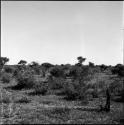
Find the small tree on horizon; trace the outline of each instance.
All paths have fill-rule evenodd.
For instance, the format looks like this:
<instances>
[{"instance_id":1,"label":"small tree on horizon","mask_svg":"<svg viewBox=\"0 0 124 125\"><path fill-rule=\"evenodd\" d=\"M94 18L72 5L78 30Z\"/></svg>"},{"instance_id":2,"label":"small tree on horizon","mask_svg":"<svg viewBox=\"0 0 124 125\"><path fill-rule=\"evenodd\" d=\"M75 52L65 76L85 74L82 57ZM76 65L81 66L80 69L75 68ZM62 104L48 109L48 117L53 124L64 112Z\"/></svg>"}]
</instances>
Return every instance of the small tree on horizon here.
<instances>
[{"instance_id":1,"label":"small tree on horizon","mask_svg":"<svg viewBox=\"0 0 124 125\"><path fill-rule=\"evenodd\" d=\"M94 63L90 62L89 61L89 66L92 67L94 67Z\"/></svg>"},{"instance_id":2,"label":"small tree on horizon","mask_svg":"<svg viewBox=\"0 0 124 125\"><path fill-rule=\"evenodd\" d=\"M87 59L82 57L83 56L78 56L80 57L77 57L78 63L75 65L80 66L82 66L82 63Z\"/></svg>"},{"instance_id":3,"label":"small tree on horizon","mask_svg":"<svg viewBox=\"0 0 124 125\"><path fill-rule=\"evenodd\" d=\"M23 60L21 60L17 63L21 65L26 65L27 61Z\"/></svg>"},{"instance_id":4,"label":"small tree on horizon","mask_svg":"<svg viewBox=\"0 0 124 125\"><path fill-rule=\"evenodd\" d=\"M0 57L0 71L1 71L3 67L9 60L9 58L5 57Z\"/></svg>"},{"instance_id":5,"label":"small tree on horizon","mask_svg":"<svg viewBox=\"0 0 124 125\"><path fill-rule=\"evenodd\" d=\"M77 58L80 64L81 64L87 59L82 57L82 56L81 56L77 57Z\"/></svg>"}]
</instances>

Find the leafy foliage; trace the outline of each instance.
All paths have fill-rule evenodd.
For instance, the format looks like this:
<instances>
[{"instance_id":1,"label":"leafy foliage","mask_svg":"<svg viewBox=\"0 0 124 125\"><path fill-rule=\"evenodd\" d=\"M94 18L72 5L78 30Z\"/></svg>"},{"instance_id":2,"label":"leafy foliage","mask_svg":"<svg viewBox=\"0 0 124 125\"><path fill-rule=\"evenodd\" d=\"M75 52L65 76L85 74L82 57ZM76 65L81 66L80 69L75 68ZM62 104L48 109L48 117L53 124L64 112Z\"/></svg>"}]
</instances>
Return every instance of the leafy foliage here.
<instances>
[{"instance_id":1,"label":"leafy foliage","mask_svg":"<svg viewBox=\"0 0 124 125\"><path fill-rule=\"evenodd\" d=\"M6 73L4 72L1 77L2 82L5 83L9 83L12 77L13 76L9 73Z\"/></svg>"},{"instance_id":2,"label":"leafy foliage","mask_svg":"<svg viewBox=\"0 0 124 125\"><path fill-rule=\"evenodd\" d=\"M5 57L0 57L0 65L5 65L5 62L6 64L9 60L9 58Z\"/></svg>"},{"instance_id":3,"label":"leafy foliage","mask_svg":"<svg viewBox=\"0 0 124 125\"><path fill-rule=\"evenodd\" d=\"M124 77L124 66L121 64L117 64L112 70L113 75L114 74L118 74L120 76Z\"/></svg>"},{"instance_id":4,"label":"leafy foliage","mask_svg":"<svg viewBox=\"0 0 124 125\"><path fill-rule=\"evenodd\" d=\"M21 60L17 63L19 64L24 65L28 62L24 60Z\"/></svg>"},{"instance_id":5,"label":"leafy foliage","mask_svg":"<svg viewBox=\"0 0 124 125\"><path fill-rule=\"evenodd\" d=\"M4 72L9 73L13 73L15 70L16 69L10 66L6 66L8 67L4 67Z\"/></svg>"},{"instance_id":6,"label":"leafy foliage","mask_svg":"<svg viewBox=\"0 0 124 125\"><path fill-rule=\"evenodd\" d=\"M89 81L91 76L89 75L89 71L88 67L81 66L83 67L74 66L70 71L70 75L71 79L67 80L65 84L64 85L64 92L68 99L78 99L85 100L86 98L86 93L88 89L87 82L88 81Z\"/></svg>"},{"instance_id":7,"label":"leafy foliage","mask_svg":"<svg viewBox=\"0 0 124 125\"><path fill-rule=\"evenodd\" d=\"M34 89L33 94L37 95L41 95L39 94L44 95L47 93L48 89L48 84L43 82L38 82L38 83L34 85Z\"/></svg>"},{"instance_id":8,"label":"leafy foliage","mask_svg":"<svg viewBox=\"0 0 124 125\"><path fill-rule=\"evenodd\" d=\"M94 63L90 62L89 63L89 67L94 67Z\"/></svg>"},{"instance_id":9,"label":"leafy foliage","mask_svg":"<svg viewBox=\"0 0 124 125\"><path fill-rule=\"evenodd\" d=\"M49 85L51 89L62 89L64 85L65 79L61 77L57 78L58 77L54 77L54 79L53 77L51 81L49 81Z\"/></svg>"},{"instance_id":10,"label":"leafy foliage","mask_svg":"<svg viewBox=\"0 0 124 125\"><path fill-rule=\"evenodd\" d=\"M52 67L50 70L50 74L55 77L64 77L64 72L62 68L60 67L54 66L56 67Z\"/></svg>"},{"instance_id":11,"label":"leafy foliage","mask_svg":"<svg viewBox=\"0 0 124 125\"><path fill-rule=\"evenodd\" d=\"M35 84L35 79L32 73L33 72L29 72L31 71L29 70L23 72L22 70L22 72L20 71L17 76L16 78L18 83L16 87L19 89L25 88L29 88L28 89L33 87Z\"/></svg>"}]
</instances>

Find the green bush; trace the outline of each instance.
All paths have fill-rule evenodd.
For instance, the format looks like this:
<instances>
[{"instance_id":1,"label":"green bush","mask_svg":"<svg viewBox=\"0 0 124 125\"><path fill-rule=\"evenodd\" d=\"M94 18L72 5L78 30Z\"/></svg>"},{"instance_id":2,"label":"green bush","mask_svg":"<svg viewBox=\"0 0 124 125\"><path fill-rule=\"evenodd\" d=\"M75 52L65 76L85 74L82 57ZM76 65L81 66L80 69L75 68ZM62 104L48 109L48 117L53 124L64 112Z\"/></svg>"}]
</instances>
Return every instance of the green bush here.
<instances>
[{"instance_id":1,"label":"green bush","mask_svg":"<svg viewBox=\"0 0 124 125\"><path fill-rule=\"evenodd\" d=\"M12 67L4 67L4 71L7 73L12 73L16 70Z\"/></svg>"},{"instance_id":2,"label":"green bush","mask_svg":"<svg viewBox=\"0 0 124 125\"><path fill-rule=\"evenodd\" d=\"M64 72L62 68L63 67L57 66L53 67L50 69L50 74L55 77L64 77Z\"/></svg>"},{"instance_id":3,"label":"green bush","mask_svg":"<svg viewBox=\"0 0 124 125\"><path fill-rule=\"evenodd\" d=\"M91 69L90 71L90 68L86 66L72 66L70 69L70 74L69 72L70 79L69 79L64 83L63 92L66 96L67 99L76 100L74 99L87 100L87 96L88 92L87 92L89 88L89 85L87 84L91 79L93 75L92 75L93 73Z\"/></svg>"},{"instance_id":4,"label":"green bush","mask_svg":"<svg viewBox=\"0 0 124 125\"><path fill-rule=\"evenodd\" d=\"M85 100L86 98L86 93L87 89L86 85L84 85L83 81L82 83L77 80L74 81L69 81L65 82L63 92L66 96L67 99L69 99L73 100L78 99Z\"/></svg>"},{"instance_id":5,"label":"green bush","mask_svg":"<svg viewBox=\"0 0 124 125\"><path fill-rule=\"evenodd\" d=\"M63 88L63 87L65 80L65 79L60 77L58 78L54 77L52 80L52 82L51 80L49 85L51 89L59 89Z\"/></svg>"},{"instance_id":6,"label":"green bush","mask_svg":"<svg viewBox=\"0 0 124 125\"><path fill-rule=\"evenodd\" d=\"M3 83L9 83L11 79L11 74L9 73L3 73L1 79Z\"/></svg>"},{"instance_id":7,"label":"green bush","mask_svg":"<svg viewBox=\"0 0 124 125\"><path fill-rule=\"evenodd\" d=\"M75 86L75 83L70 82L66 82L64 85L63 93L65 94L67 99L69 99L73 100L77 98L79 94L77 88L73 86Z\"/></svg>"},{"instance_id":8,"label":"green bush","mask_svg":"<svg viewBox=\"0 0 124 125\"><path fill-rule=\"evenodd\" d=\"M34 87L32 86L34 86L36 81L33 75L30 71L26 71L18 73L17 78L16 76L17 82L16 88L18 89L23 89L24 88L29 89Z\"/></svg>"},{"instance_id":9,"label":"green bush","mask_svg":"<svg viewBox=\"0 0 124 125\"><path fill-rule=\"evenodd\" d=\"M124 76L124 66L122 64L118 64L112 68L112 72L113 74L117 74L122 77Z\"/></svg>"},{"instance_id":10,"label":"green bush","mask_svg":"<svg viewBox=\"0 0 124 125\"><path fill-rule=\"evenodd\" d=\"M37 95L41 95L39 94L44 95L47 93L48 89L48 84L46 83L41 82L37 83L34 87L34 91L33 94Z\"/></svg>"}]
</instances>

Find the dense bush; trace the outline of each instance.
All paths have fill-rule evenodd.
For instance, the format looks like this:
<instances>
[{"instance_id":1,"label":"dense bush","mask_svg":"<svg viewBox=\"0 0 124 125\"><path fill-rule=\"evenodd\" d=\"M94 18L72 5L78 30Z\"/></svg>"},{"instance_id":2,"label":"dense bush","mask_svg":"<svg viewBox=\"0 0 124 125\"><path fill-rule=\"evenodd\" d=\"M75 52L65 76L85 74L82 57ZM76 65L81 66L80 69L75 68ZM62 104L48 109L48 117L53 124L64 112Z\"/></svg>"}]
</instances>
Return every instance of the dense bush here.
<instances>
[{"instance_id":1,"label":"dense bush","mask_svg":"<svg viewBox=\"0 0 124 125\"><path fill-rule=\"evenodd\" d=\"M7 73L13 73L15 69L14 68L9 66L10 67L6 66L8 67L4 67L4 71Z\"/></svg>"},{"instance_id":2,"label":"dense bush","mask_svg":"<svg viewBox=\"0 0 124 125\"><path fill-rule=\"evenodd\" d=\"M71 78L66 81L64 85L64 90L63 90L65 94L68 99L77 99L86 100L87 97L86 96L88 88L87 81L89 81L91 79L91 75L90 77L91 73L89 71L88 67L81 66L83 67L74 66L70 71L70 76Z\"/></svg>"},{"instance_id":3,"label":"dense bush","mask_svg":"<svg viewBox=\"0 0 124 125\"><path fill-rule=\"evenodd\" d=\"M28 65L29 68L34 71L36 75L40 75L41 71L41 66L38 64L40 63L38 63L34 61L29 64Z\"/></svg>"},{"instance_id":4,"label":"dense bush","mask_svg":"<svg viewBox=\"0 0 124 125\"><path fill-rule=\"evenodd\" d=\"M112 68L112 73L114 74L118 74L118 75L123 77L124 75L124 66L121 64L117 64L116 66Z\"/></svg>"},{"instance_id":5,"label":"dense bush","mask_svg":"<svg viewBox=\"0 0 124 125\"><path fill-rule=\"evenodd\" d=\"M60 77L59 78L55 77L50 81L49 80L49 85L51 89L59 89L63 88L65 80L64 78Z\"/></svg>"},{"instance_id":6,"label":"dense bush","mask_svg":"<svg viewBox=\"0 0 124 125\"><path fill-rule=\"evenodd\" d=\"M0 103L10 103L11 101L10 97L6 96L1 98L0 99Z\"/></svg>"},{"instance_id":7,"label":"dense bush","mask_svg":"<svg viewBox=\"0 0 124 125\"><path fill-rule=\"evenodd\" d=\"M37 95L42 94L40 95L45 95L47 93L48 89L48 84L43 82L36 82L38 83L34 85L34 89L33 94Z\"/></svg>"},{"instance_id":8,"label":"dense bush","mask_svg":"<svg viewBox=\"0 0 124 125\"><path fill-rule=\"evenodd\" d=\"M79 89L78 91L79 85L75 85L77 84L75 82L67 81L64 85L63 93L65 94L67 99L72 99L73 100L78 98L79 94Z\"/></svg>"},{"instance_id":9,"label":"dense bush","mask_svg":"<svg viewBox=\"0 0 124 125\"><path fill-rule=\"evenodd\" d=\"M64 77L64 72L62 68L63 67L59 67L55 66L54 68L53 66L50 70L51 75L55 77Z\"/></svg>"},{"instance_id":10,"label":"dense bush","mask_svg":"<svg viewBox=\"0 0 124 125\"><path fill-rule=\"evenodd\" d=\"M33 75L30 71L31 70L27 71L29 70L23 72L19 72L16 78L18 83L17 83L16 87L19 89L26 88L30 89L31 87L32 89L35 84L35 79Z\"/></svg>"},{"instance_id":11,"label":"dense bush","mask_svg":"<svg viewBox=\"0 0 124 125\"><path fill-rule=\"evenodd\" d=\"M12 75L9 73L3 73L1 77L2 82L5 83L9 83L11 79Z\"/></svg>"},{"instance_id":12,"label":"dense bush","mask_svg":"<svg viewBox=\"0 0 124 125\"><path fill-rule=\"evenodd\" d=\"M107 66L103 64L101 66L100 64L101 71L103 71L107 69Z\"/></svg>"},{"instance_id":13,"label":"dense bush","mask_svg":"<svg viewBox=\"0 0 124 125\"><path fill-rule=\"evenodd\" d=\"M118 78L117 78L115 79L114 79L112 83L111 83L109 87L112 94L113 95L121 95L123 88L123 81Z\"/></svg>"}]
</instances>

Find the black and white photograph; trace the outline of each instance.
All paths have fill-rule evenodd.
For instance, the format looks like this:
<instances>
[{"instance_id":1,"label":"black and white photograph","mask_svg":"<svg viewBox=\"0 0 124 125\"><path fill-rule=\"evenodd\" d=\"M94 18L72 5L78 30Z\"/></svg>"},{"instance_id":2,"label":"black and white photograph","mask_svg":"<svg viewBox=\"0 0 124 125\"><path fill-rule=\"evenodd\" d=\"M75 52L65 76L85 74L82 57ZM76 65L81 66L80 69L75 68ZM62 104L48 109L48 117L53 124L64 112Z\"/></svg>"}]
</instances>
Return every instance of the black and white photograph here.
<instances>
[{"instance_id":1,"label":"black and white photograph","mask_svg":"<svg viewBox=\"0 0 124 125\"><path fill-rule=\"evenodd\" d=\"M1 26L0 49L0 125L9 124L124 124L124 1L43 1L39 1L3 0L1 3Z\"/></svg>"}]
</instances>

